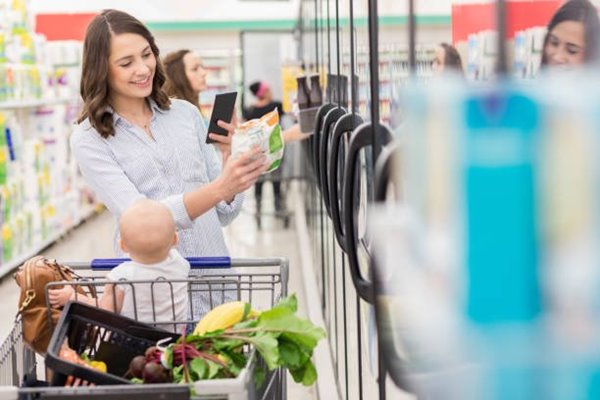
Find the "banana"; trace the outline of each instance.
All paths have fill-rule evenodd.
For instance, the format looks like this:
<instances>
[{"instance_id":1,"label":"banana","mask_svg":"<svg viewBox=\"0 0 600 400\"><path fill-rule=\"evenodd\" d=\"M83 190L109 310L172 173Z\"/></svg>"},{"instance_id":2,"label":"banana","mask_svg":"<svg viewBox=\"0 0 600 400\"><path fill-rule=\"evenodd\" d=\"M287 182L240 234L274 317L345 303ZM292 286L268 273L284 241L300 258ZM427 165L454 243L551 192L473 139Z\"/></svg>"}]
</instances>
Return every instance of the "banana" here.
<instances>
[{"instance_id":1,"label":"banana","mask_svg":"<svg viewBox=\"0 0 600 400\"><path fill-rule=\"evenodd\" d=\"M196 326L193 333L196 335L202 335L206 333L222 329L226 329L248 318L254 318L257 316L257 312L251 309L251 307L248 303L240 301L231 302L225 303L214 308L203 317Z\"/></svg>"}]
</instances>

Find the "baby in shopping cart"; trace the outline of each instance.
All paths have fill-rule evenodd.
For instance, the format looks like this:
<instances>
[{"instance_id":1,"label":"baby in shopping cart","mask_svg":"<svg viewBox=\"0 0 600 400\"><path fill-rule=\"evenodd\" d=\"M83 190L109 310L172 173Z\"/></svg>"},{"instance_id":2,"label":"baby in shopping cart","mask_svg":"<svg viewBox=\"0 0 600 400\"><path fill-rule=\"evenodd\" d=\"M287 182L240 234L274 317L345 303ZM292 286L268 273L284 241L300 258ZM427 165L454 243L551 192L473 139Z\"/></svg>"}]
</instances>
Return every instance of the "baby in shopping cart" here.
<instances>
[{"instance_id":1,"label":"baby in shopping cart","mask_svg":"<svg viewBox=\"0 0 600 400\"><path fill-rule=\"evenodd\" d=\"M156 201L144 199L136 202L122 213L119 225L121 249L131 257L131 261L123 262L108 273L106 277L110 282L104 286L104 291L98 300L83 296L75 292L72 285L49 291L49 300L53 307L61 307L69 301L73 300L100 307L143 322L158 323L167 329L180 329L172 323L186 320L188 304L187 289L187 280L191 265L174 247L177 243L178 239L172 214L166 206Z\"/></svg>"}]
</instances>

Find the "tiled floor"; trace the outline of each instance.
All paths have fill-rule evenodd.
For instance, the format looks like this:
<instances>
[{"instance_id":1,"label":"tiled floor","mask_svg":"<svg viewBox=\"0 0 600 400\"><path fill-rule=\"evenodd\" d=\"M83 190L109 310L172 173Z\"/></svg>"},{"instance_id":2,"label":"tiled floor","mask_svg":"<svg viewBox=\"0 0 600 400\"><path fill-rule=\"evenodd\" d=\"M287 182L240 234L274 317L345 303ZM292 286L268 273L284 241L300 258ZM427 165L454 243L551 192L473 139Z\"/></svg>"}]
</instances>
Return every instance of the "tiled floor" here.
<instances>
[{"instance_id":1,"label":"tiled floor","mask_svg":"<svg viewBox=\"0 0 600 400\"><path fill-rule=\"evenodd\" d=\"M305 301L299 264L299 257L292 219L290 229L284 229L282 221L276 219L271 215L273 211L270 185L265 185L263 205L262 229L258 231L255 219L255 207L252 195L248 196L241 213L234 223L224 229L232 257L240 258L247 257L262 257L283 256L289 258L290 264L289 293L297 292L299 302L299 314L306 315ZM42 253L46 256L63 261L85 261L95 258L105 258L114 256L112 241L114 229L114 222L108 211L93 217ZM15 315L18 296L18 288L11 277L7 276L0 283L0 314L5 316L0 323L0 338L5 338L13 324L11 316ZM314 389L296 385L288 375L288 399L302 400L316 398Z\"/></svg>"}]
</instances>

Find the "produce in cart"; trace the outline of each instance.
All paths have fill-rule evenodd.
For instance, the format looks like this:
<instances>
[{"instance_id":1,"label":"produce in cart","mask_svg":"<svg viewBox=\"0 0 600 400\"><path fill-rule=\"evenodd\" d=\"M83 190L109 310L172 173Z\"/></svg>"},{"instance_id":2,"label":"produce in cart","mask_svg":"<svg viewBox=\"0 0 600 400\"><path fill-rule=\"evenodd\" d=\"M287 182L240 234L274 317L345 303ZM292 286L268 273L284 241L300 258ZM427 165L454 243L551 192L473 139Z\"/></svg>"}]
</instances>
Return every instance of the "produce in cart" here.
<instances>
[{"instance_id":1,"label":"produce in cart","mask_svg":"<svg viewBox=\"0 0 600 400\"><path fill-rule=\"evenodd\" d=\"M288 369L295 381L304 385L312 385L318 376L311 359L313 351L319 341L325 337L324 330L297 316L297 300L295 294L283 299L272 309L259 313L252 310L249 304L241 302L226 303L214 309L199 322L193 334L181 337L177 342L164 347L160 344L147 350L145 355L136 357L131 361L129 371L134 382L156 383L170 381L180 383L187 383L205 379L229 378L237 376L247 363L247 352L243 351L246 346L253 346L263 359L269 371L282 367ZM265 371L257 370L257 383L261 382Z\"/></svg>"}]
</instances>

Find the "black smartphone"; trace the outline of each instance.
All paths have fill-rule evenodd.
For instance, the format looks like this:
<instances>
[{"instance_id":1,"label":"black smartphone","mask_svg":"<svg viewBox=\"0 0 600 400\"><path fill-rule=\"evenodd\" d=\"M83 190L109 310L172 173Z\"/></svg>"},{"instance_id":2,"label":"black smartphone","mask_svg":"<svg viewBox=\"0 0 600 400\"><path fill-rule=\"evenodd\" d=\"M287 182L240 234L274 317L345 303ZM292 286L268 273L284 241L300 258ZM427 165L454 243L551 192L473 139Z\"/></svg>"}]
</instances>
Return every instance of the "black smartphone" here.
<instances>
[{"instance_id":1,"label":"black smartphone","mask_svg":"<svg viewBox=\"0 0 600 400\"><path fill-rule=\"evenodd\" d=\"M212 111L208 128L208 133L215 133L220 135L227 136L228 132L224 129L217 125L217 121L221 120L230 123L233 115L237 94L237 92L227 92L225 93L221 93L216 95ZM213 143L214 141L209 138L207 133L206 143Z\"/></svg>"}]
</instances>

